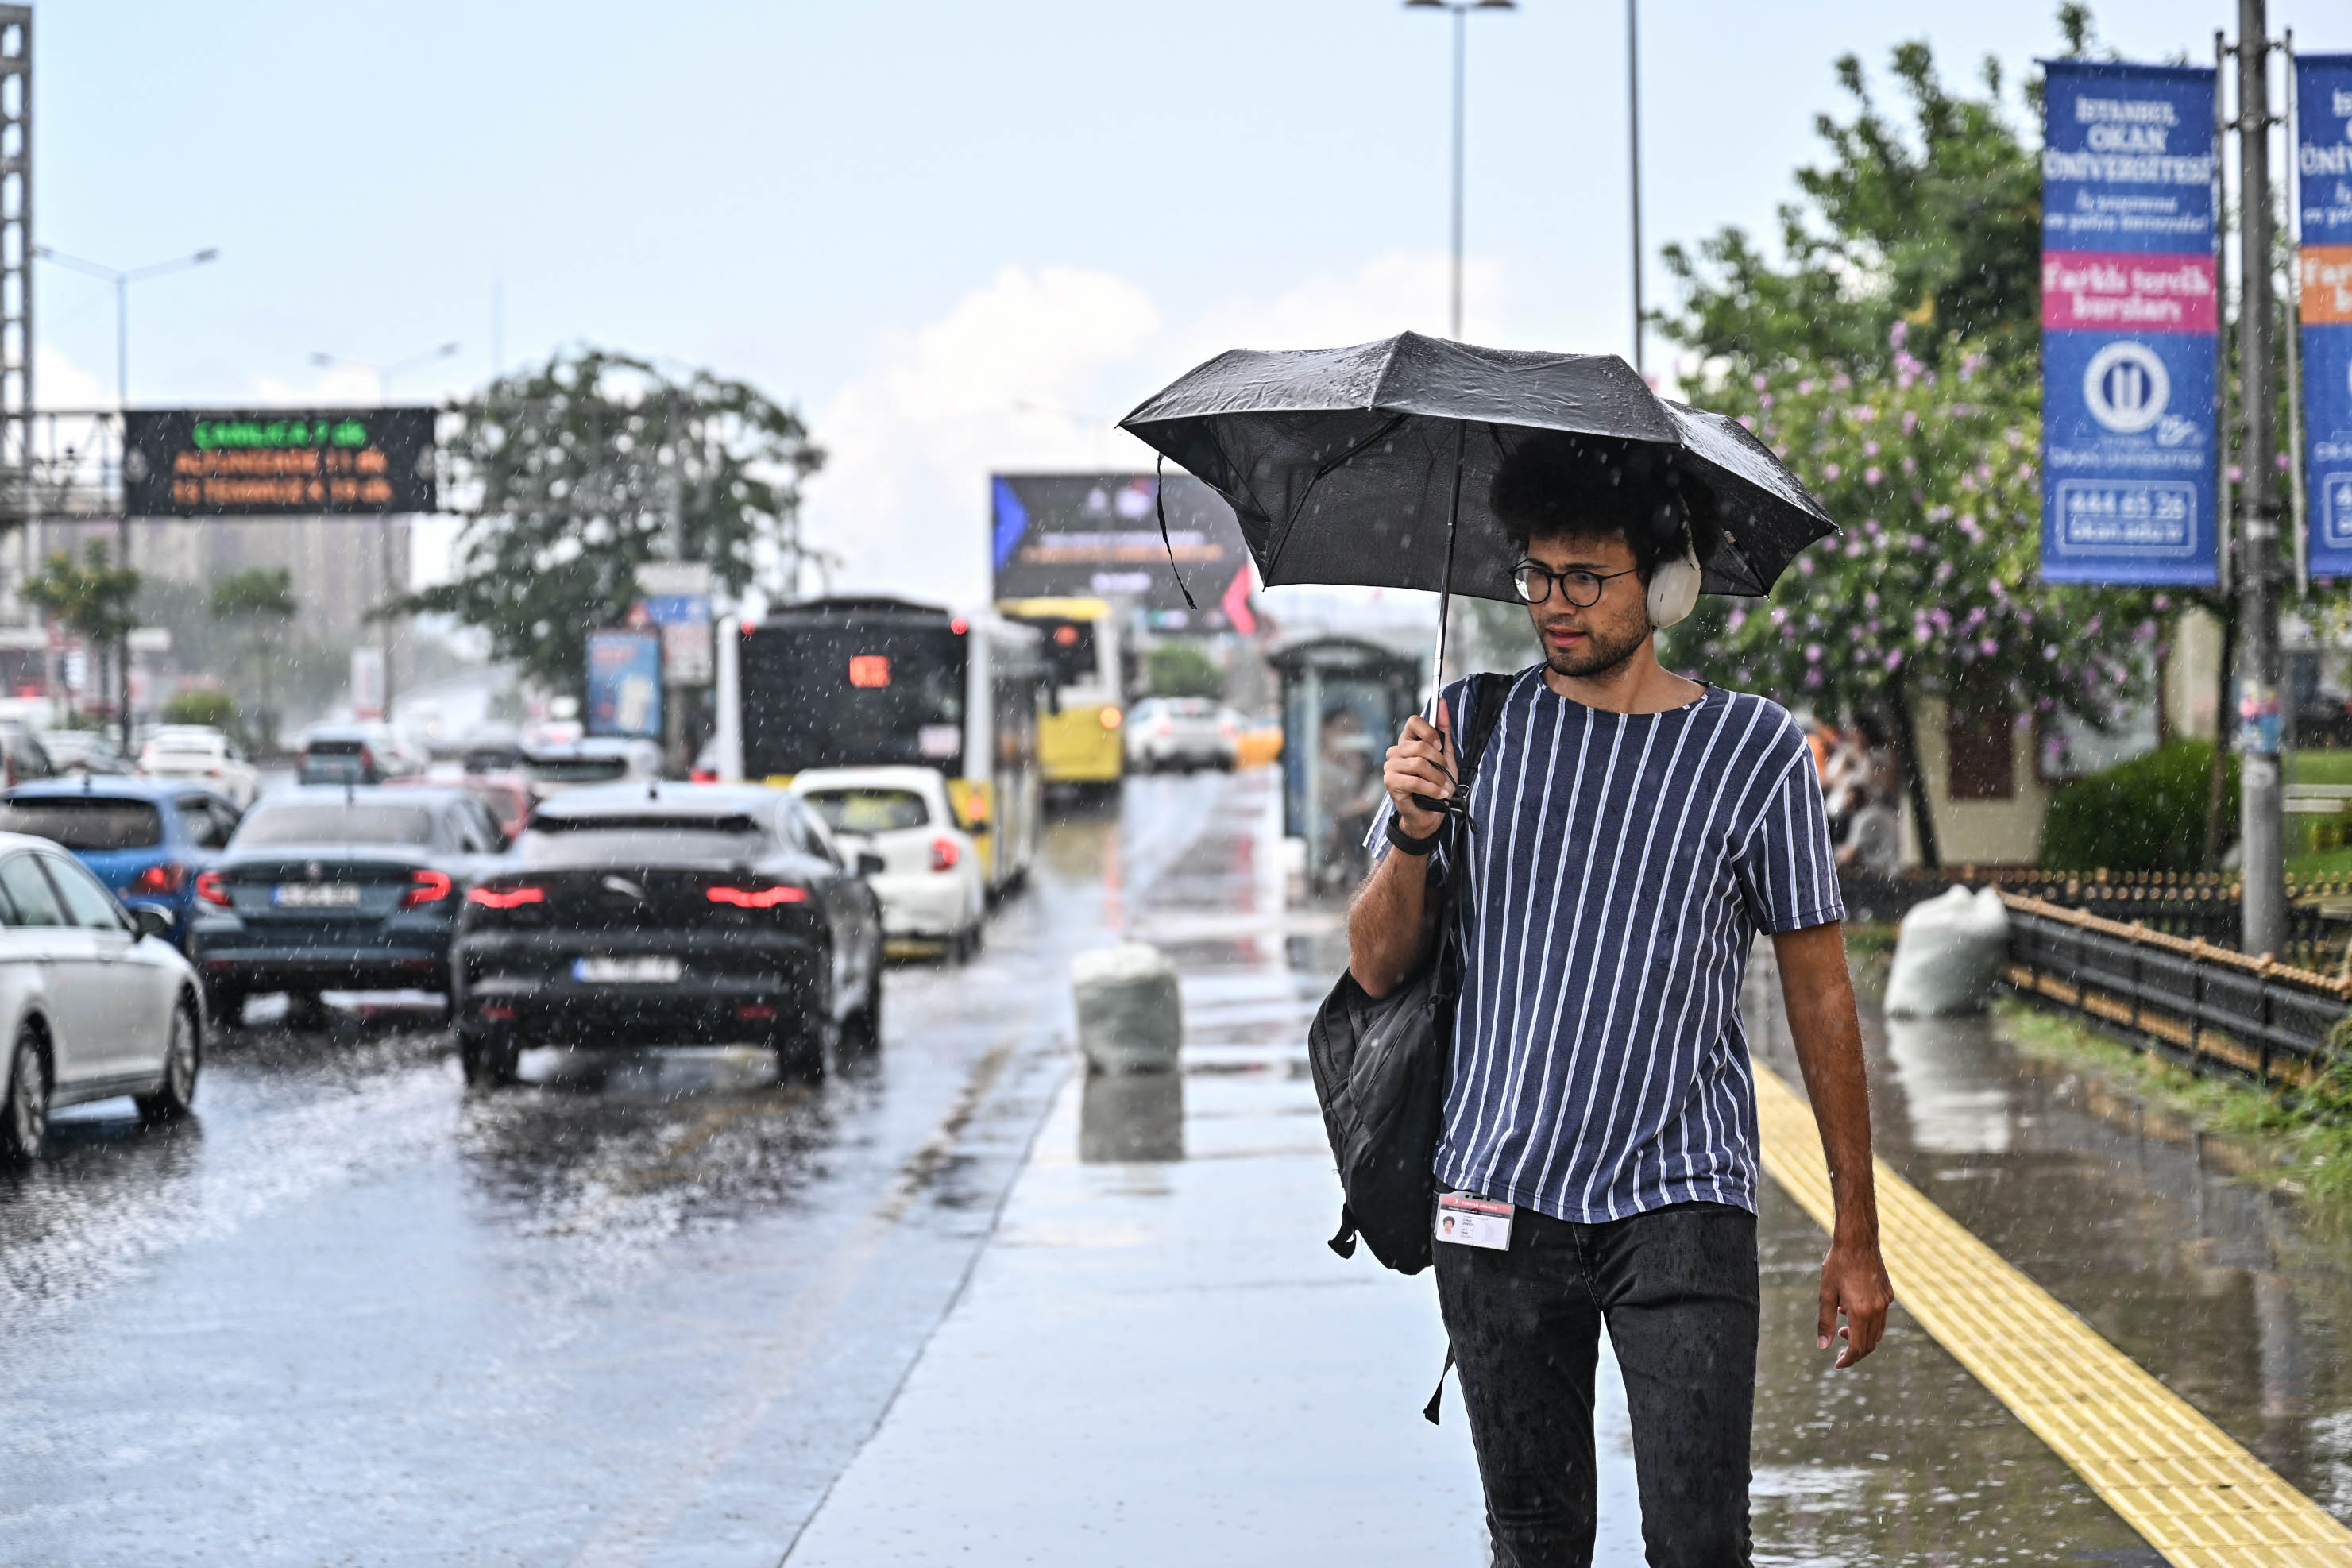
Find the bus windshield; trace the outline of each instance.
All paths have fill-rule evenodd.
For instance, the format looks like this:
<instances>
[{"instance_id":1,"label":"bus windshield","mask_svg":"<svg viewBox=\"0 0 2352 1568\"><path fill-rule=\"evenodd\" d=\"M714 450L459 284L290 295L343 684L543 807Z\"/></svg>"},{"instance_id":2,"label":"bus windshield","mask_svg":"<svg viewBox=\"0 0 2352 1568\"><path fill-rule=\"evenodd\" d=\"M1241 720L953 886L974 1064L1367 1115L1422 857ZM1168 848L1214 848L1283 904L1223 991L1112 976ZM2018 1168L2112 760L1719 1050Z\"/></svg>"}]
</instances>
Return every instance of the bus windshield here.
<instances>
[{"instance_id":1,"label":"bus windshield","mask_svg":"<svg viewBox=\"0 0 2352 1568\"><path fill-rule=\"evenodd\" d=\"M745 776L755 779L796 773L812 768L913 763L934 767L953 777L963 768L967 641L942 619L937 623L877 620L863 624L790 624L767 626L746 637L741 646L742 762Z\"/></svg>"},{"instance_id":2,"label":"bus windshield","mask_svg":"<svg viewBox=\"0 0 2352 1568\"><path fill-rule=\"evenodd\" d=\"M1096 626L1090 621L1061 617L1021 616L1020 623L1035 627L1041 634L1041 653L1051 680L1057 689L1100 685Z\"/></svg>"}]
</instances>

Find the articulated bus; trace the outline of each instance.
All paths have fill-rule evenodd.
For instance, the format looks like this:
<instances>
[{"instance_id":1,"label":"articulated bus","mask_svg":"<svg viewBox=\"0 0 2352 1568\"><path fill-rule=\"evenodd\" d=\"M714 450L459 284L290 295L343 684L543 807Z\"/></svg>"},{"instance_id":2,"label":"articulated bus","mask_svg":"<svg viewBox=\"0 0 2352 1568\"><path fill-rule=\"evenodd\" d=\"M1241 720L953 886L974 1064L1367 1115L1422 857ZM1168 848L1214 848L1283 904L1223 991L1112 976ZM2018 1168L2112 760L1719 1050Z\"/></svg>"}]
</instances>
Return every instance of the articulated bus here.
<instances>
[{"instance_id":1,"label":"articulated bus","mask_svg":"<svg viewBox=\"0 0 2352 1568\"><path fill-rule=\"evenodd\" d=\"M999 602L999 612L1013 621L1036 628L1043 637L1042 650L1057 698L1041 721L1039 746L1044 779L1048 785L1116 786L1123 773L1124 692L1118 619L1111 604L1094 598L1034 598Z\"/></svg>"},{"instance_id":2,"label":"articulated bus","mask_svg":"<svg viewBox=\"0 0 2352 1568\"><path fill-rule=\"evenodd\" d=\"M811 768L913 764L940 771L958 824L977 841L992 894L1018 886L1034 863L1042 824L1042 790L1038 766L1039 710L1045 679L1037 632L987 615L961 616L938 607L877 596L795 603L741 627L732 647L721 647L718 671L720 775L781 785Z\"/></svg>"}]
</instances>

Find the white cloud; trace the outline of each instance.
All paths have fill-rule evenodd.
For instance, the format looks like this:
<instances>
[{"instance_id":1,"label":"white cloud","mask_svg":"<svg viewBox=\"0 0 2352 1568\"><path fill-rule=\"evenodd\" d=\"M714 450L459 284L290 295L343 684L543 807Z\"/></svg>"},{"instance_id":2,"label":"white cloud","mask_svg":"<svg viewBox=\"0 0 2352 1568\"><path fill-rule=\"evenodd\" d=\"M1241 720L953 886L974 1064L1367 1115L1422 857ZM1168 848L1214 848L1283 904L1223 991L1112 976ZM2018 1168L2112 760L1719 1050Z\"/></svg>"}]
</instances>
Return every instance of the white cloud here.
<instances>
[{"instance_id":1,"label":"white cloud","mask_svg":"<svg viewBox=\"0 0 2352 1568\"><path fill-rule=\"evenodd\" d=\"M80 367L49 346L36 344L34 355L34 382L37 404L43 408L87 410L115 407L116 402L110 383L102 383L99 376Z\"/></svg>"},{"instance_id":2,"label":"white cloud","mask_svg":"<svg viewBox=\"0 0 2352 1568\"><path fill-rule=\"evenodd\" d=\"M1113 427L1118 416L1188 368L1230 347L1293 348L1363 342L1407 329L1443 331L1448 267L1444 258L1400 254L1378 258L1353 274L1318 278L1270 299L1225 300L1172 324L1144 289L1111 275L1065 268L1004 269L926 327L883 340L865 370L825 405L813 425L829 462L808 485L807 521L811 540L845 558L837 585L969 605L987 595L987 477L992 471L1150 468L1150 450ZM1475 262L1465 273L1465 316L1475 331L1503 320L1500 268ZM1484 342L1509 341L1487 330Z\"/></svg>"}]
</instances>

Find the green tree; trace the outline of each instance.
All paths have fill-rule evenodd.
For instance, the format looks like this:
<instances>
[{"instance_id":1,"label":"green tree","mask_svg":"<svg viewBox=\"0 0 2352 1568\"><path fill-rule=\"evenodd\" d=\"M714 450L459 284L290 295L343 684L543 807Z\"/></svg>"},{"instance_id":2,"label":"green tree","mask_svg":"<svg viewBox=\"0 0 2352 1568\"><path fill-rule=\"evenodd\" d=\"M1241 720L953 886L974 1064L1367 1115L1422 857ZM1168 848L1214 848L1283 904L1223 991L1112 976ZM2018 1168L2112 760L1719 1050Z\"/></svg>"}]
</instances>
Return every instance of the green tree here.
<instances>
[{"instance_id":1,"label":"green tree","mask_svg":"<svg viewBox=\"0 0 2352 1568\"><path fill-rule=\"evenodd\" d=\"M1224 689L1224 674L1201 647L1185 641L1166 641L1152 647L1146 656L1146 674L1151 696L1221 699Z\"/></svg>"},{"instance_id":2,"label":"green tree","mask_svg":"<svg viewBox=\"0 0 2352 1568\"><path fill-rule=\"evenodd\" d=\"M271 696L275 648L297 613L290 569L257 568L222 578L213 587L208 605L214 620L243 624L250 635L250 663L257 682L261 700L250 737L257 747L275 749L278 731L278 714Z\"/></svg>"},{"instance_id":3,"label":"green tree","mask_svg":"<svg viewBox=\"0 0 2352 1568\"><path fill-rule=\"evenodd\" d=\"M463 423L446 451L454 491L475 512L456 543L457 575L378 613L448 615L490 635L493 658L513 661L550 689L582 695L583 633L619 623L637 598L636 567L667 555L710 563L715 584L737 595L756 582L782 597L794 594L806 567L825 558L804 542L798 521L800 484L823 460L799 416L748 384L700 371L672 380L642 359L586 348L495 383L457 408Z\"/></svg>"},{"instance_id":4,"label":"green tree","mask_svg":"<svg viewBox=\"0 0 2352 1568\"><path fill-rule=\"evenodd\" d=\"M102 542L91 542L83 563L75 563L65 552L55 552L42 571L27 579L20 588L21 596L79 635L99 663L101 689L115 692L119 702L122 737L127 746L129 735L128 703L121 689L126 638L133 626L142 577L134 568L112 565L108 546Z\"/></svg>"},{"instance_id":5,"label":"green tree","mask_svg":"<svg viewBox=\"0 0 2352 1568\"><path fill-rule=\"evenodd\" d=\"M200 688L175 693L164 705L163 715L165 723L202 726L235 731L237 708L234 699L224 691Z\"/></svg>"},{"instance_id":6,"label":"green tree","mask_svg":"<svg viewBox=\"0 0 2352 1568\"><path fill-rule=\"evenodd\" d=\"M1887 371L1862 379L1837 365L1806 364L1713 386L1702 401L1738 417L1801 477L1844 530L1802 552L1766 600L1707 600L1708 611L1672 635L1668 657L1702 667L1729 686L1760 690L1822 714L1873 713L1896 736L1927 859L1935 864L1933 832L1911 731L1915 702L1937 696L1966 713L2005 715L2021 723L2063 714L2105 725L2137 688L2169 598L2136 590L2043 584L2039 578L2039 394L2036 367L1955 343L1940 370L1912 357L1901 322L1889 333Z\"/></svg>"},{"instance_id":7,"label":"green tree","mask_svg":"<svg viewBox=\"0 0 2352 1568\"><path fill-rule=\"evenodd\" d=\"M1830 155L1825 164L1798 170L1795 179L1806 200L1779 209L1782 259L1776 261L1742 229L1728 226L1694 248L1668 244L1663 260L1685 291L1683 313L1660 317L1668 335L1706 356L1727 358L1743 371L1790 362L1836 363L1863 376L1889 365L1888 331L1899 321L1919 330L1912 352L1937 363L1954 342L2001 362L2039 361L2042 184L2037 146L2019 126L2038 123L2042 88L2038 73L2027 81L2014 119L1998 61L1988 56L1980 68L1981 96L1956 91L1942 79L1927 43L1915 40L1895 47L1890 66L1906 100L1900 118L1881 107L1855 55L1835 61L1837 82L1854 102L1851 119L1815 118ZM2057 15L2071 56L2093 47L2089 8L2068 4Z\"/></svg>"}]
</instances>

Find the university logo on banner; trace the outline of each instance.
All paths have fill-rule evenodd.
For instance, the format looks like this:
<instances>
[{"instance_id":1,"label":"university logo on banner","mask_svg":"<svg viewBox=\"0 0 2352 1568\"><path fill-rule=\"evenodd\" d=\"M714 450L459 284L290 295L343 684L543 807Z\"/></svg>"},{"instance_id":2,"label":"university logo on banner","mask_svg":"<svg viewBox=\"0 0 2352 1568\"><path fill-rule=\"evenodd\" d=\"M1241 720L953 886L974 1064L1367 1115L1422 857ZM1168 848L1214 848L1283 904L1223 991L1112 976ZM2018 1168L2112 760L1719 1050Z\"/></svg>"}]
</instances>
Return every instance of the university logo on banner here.
<instances>
[{"instance_id":1,"label":"university logo on banner","mask_svg":"<svg viewBox=\"0 0 2352 1568\"><path fill-rule=\"evenodd\" d=\"M2043 165L2043 578L2055 581L2210 585L2216 582L2214 399L2217 386L2218 304L2214 247L2214 72L2210 69L2066 61L2047 61Z\"/></svg>"},{"instance_id":2,"label":"university logo on banner","mask_svg":"<svg viewBox=\"0 0 2352 1568\"><path fill-rule=\"evenodd\" d=\"M2314 576L2352 575L2352 55L2301 56L2296 60L2295 196L2302 245L2299 265L2305 446L2298 459L2305 463L2309 570Z\"/></svg>"}]
</instances>

